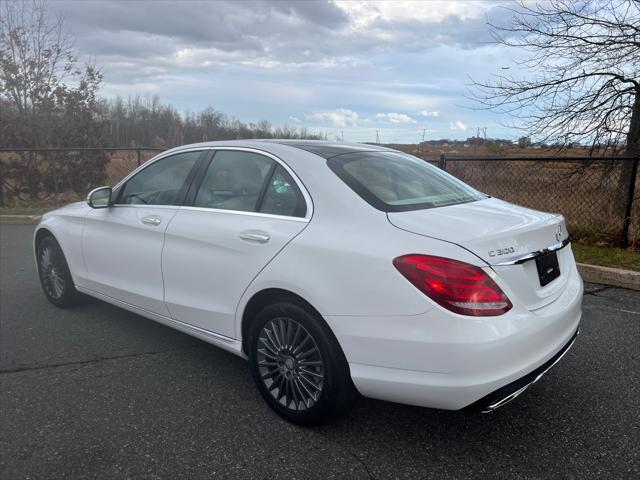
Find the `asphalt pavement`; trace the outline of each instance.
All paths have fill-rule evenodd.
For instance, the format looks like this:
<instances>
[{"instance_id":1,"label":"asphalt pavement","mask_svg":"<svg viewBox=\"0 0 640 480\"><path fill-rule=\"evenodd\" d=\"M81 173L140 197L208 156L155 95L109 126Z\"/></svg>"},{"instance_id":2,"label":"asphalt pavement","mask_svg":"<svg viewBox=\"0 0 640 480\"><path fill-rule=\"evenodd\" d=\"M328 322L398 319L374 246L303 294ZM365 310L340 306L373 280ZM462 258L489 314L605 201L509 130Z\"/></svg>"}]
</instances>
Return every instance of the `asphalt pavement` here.
<instances>
[{"instance_id":1,"label":"asphalt pavement","mask_svg":"<svg viewBox=\"0 0 640 480\"><path fill-rule=\"evenodd\" d=\"M576 478L640 478L640 293L590 284L585 297L582 333L565 358L518 399L493 413L485 415L424 409L364 399L340 422L320 428L303 428L290 424L273 414L258 394L244 360L164 326L96 300L67 311L48 304L40 290L31 251L32 225L0 225L0 479L114 478L323 478Z\"/></svg>"}]
</instances>

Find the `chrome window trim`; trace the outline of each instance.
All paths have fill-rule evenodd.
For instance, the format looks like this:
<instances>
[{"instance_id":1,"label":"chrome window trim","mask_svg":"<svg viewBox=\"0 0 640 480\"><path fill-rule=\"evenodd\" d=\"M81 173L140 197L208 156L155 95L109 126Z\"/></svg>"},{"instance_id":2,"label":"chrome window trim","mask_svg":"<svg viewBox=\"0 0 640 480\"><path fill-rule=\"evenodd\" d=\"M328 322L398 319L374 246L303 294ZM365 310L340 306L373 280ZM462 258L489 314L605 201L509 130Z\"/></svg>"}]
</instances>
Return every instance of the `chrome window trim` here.
<instances>
[{"instance_id":1,"label":"chrome window trim","mask_svg":"<svg viewBox=\"0 0 640 480\"><path fill-rule=\"evenodd\" d=\"M183 208L183 209L209 211L221 213L230 213L263 217L309 222L313 214L313 202L311 196L303 183L295 173L282 159L271 153L257 148L226 146L216 146L202 147L202 146L166 153L161 153L144 163L138 167L118 183L112 190L118 189L132 177L144 169L156 162L171 156L183 153L198 151L244 151L265 156L271 159L284 168L293 179L303 196L306 206L306 213L304 217L295 217L263 213L232 210L216 209L203 207L181 206L172 205L163 207ZM138 206L137 204L113 204L112 207L133 206ZM141 205L140 206L159 208L163 205Z\"/></svg>"},{"instance_id":2,"label":"chrome window trim","mask_svg":"<svg viewBox=\"0 0 640 480\"><path fill-rule=\"evenodd\" d=\"M310 222L310 218L304 217L297 217L256 212L251 212L239 210L231 210L203 207L185 206L178 207L182 210L199 211L223 214L235 214L239 215L260 217L277 219L294 221L306 223Z\"/></svg>"},{"instance_id":3,"label":"chrome window trim","mask_svg":"<svg viewBox=\"0 0 640 480\"><path fill-rule=\"evenodd\" d=\"M126 208L139 208L162 209L172 209L177 210L182 206L176 205L166 205L144 204L112 204L111 207Z\"/></svg>"},{"instance_id":4,"label":"chrome window trim","mask_svg":"<svg viewBox=\"0 0 640 480\"><path fill-rule=\"evenodd\" d=\"M490 264L493 266L502 266L515 265L523 263L529 260L534 259L547 253L560 250L566 246L571 243L571 238L567 237L566 239L558 243L552 245L543 249L525 254L518 256L510 260L498 263Z\"/></svg>"},{"instance_id":5,"label":"chrome window trim","mask_svg":"<svg viewBox=\"0 0 640 480\"><path fill-rule=\"evenodd\" d=\"M116 184L112 189L114 191L119 188L131 178L141 171L155 163L165 158L175 155L183 153L203 151L208 150L207 148L199 147L195 148L190 148L178 151L164 152L161 153L144 162L136 168ZM120 206L129 204L113 204Z\"/></svg>"}]
</instances>

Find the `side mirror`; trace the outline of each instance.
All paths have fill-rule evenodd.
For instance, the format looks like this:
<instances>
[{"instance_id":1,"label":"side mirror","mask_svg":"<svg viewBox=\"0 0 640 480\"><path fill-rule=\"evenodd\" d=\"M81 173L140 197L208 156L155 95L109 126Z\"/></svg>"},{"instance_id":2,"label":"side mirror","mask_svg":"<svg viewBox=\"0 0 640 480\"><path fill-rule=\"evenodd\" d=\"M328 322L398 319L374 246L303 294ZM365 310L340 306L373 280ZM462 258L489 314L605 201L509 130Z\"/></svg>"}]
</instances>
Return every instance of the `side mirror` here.
<instances>
[{"instance_id":1,"label":"side mirror","mask_svg":"<svg viewBox=\"0 0 640 480\"><path fill-rule=\"evenodd\" d=\"M90 207L95 209L102 208L106 208L110 206L111 202L112 188L108 186L104 186L95 189L90 192L87 197L87 203Z\"/></svg>"}]
</instances>

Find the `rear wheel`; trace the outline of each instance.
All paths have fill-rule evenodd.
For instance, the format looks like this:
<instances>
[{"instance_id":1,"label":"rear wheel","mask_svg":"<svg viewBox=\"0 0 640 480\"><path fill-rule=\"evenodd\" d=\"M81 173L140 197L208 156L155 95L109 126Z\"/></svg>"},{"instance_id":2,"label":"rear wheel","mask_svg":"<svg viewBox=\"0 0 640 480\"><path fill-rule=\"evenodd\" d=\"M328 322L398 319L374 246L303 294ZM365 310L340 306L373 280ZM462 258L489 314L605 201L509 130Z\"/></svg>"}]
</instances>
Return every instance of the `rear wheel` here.
<instances>
[{"instance_id":1,"label":"rear wheel","mask_svg":"<svg viewBox=\"0 0 640 480\"><path fill-rule=\"evenodd\" d=\"M37 248L37 266L41 285L47 299L56 306L61 307L69 307L77 304L80 299L80 295L75 288L65 257L57 241L51 236L47 236L40 241Z\"/></svg>"},{"instance_id":2,"label":"rear wheel","mask_svg":"<svg viewBox=\"0 0 640 480\"><path fill-rule=\"evenodd\" d=\"M260 310L250 328L248 341L249 357L252 374L260 392L272 409L285 418L296 423L306 425L325 423L347 412L357 397L357 393L351 379L346 359L336 339L322 318L305 305L286 299L272 304Z\"/></svg>"}]
</instances>

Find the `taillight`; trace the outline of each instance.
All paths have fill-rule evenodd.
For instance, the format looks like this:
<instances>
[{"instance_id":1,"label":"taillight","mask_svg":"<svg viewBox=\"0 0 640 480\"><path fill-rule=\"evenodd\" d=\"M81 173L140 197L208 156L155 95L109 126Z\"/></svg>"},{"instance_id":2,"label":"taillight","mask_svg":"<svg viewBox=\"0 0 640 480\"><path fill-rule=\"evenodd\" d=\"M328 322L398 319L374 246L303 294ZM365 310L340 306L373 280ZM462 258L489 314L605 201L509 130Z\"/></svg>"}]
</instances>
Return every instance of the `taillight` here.
<instances>
[{"instance_id":1,"label":"taillight","mask_svg":"<svg viewBox=\"0 0 640 480\"><path fill-rule=\"evenodd\" d=\"M422 292L439 304L449 310L463 315L478 316L494 316L504 314L512 308L512 304L500 288L481 268L462 262L446 258L416 254L409 254L394 259L393 263L400 273Z\"/></svg>"}]
</instances>

